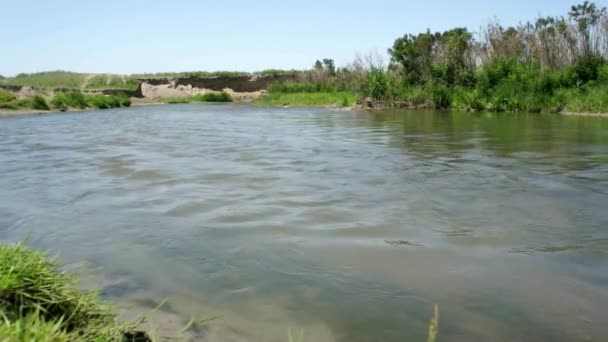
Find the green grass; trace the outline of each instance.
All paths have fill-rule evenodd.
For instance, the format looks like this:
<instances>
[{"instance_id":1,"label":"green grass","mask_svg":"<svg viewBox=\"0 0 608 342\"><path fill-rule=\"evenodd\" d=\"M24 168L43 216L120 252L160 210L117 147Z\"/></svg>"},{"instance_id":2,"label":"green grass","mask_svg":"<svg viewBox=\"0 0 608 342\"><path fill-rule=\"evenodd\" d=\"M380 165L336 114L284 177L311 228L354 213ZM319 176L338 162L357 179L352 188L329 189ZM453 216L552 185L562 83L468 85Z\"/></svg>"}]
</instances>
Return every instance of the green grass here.
<instances>
[{"instance_id":1,"label":"green grass","mask_svg":"<svg viewBox=\"0 0 608 342\"><path fill-rule=\"evenodd\" d=\"M97 95L87 95L77 92L72 92L70 93L57 93L51 103L54 109L64 111L70 108L78 109L91 108L106 109L111 108L128 107L132 104L129 98L125 96Z\"/></svg>"},{"instance_id":2,"label":"green grass","mask_svg":"<svg viewBox=\"0 0 608 342\"><path fill-rule=\"evenodd\" d=\"M46 110L50 110L50 108L46 101L42 96L38 95L30 99L19 99L13 94L8 92L0 91L0 109L5 109L16 110L23 109Z\"/></svg>"},{"instance_id":3,"label":"green grass","mask_svg":"<svg viewBox=\"0 0 608 342\"><path fill-rule=\"evenodd\" d=\"M563 99L565 110L572 112L599 112L608 113L608 85L601 85L599 86L590 87L581 90L577 89L570 89L559 91L558 95Z\"/></svg>"},{"instance_id":4,"label":"green grass","mask_svg":"<svg viewBox=\"0 0 608 342\"><path fill-rule=\"evenodd\" d=\"M63 88L76 90L86 86L85 89L122 89L133 90L137 88L138 83L136 79L129 77L124 77L119 75L101 74L90 77L90 74L86 74L63 71L52 71L48 72L44 72L28 74L20 74L16 76L2 80L3 84L18 86L27 86L44 89L50 89Z\"/></svg>"},{"instance_id":5,"label":"green grass","mask_svg":"<svg viewBox=\"0 0 608 342\"><path fill-rule=\"evenodd\" d=\"M340 106L345 106L352 105L356 99L356 95L351 92L341 91L343 92L312 92L292 93L272 92L262 97L255 101L255 105L266 106L327 106L331 105Z\"/></svg>"},{"instance_id":6,"label":"green grass","mask_svg":"<svg viewBox=\"0 0 608 342\"><path fill-rule=\"evenodd\" d=\"M45 254L28 248L24 244L12 245L0 244L0 341L125 341L125 334L135 328L133 324L118 324L116 316L109 305L99 299L97 292L79 290L76 275L63 273L58 263Z\"/></svg>"},{"instance_id":7,"label":"green grass","mask_svg":"<svg viewBox=\"0 0 608 342\"><path fill-rule=\"evenodd\" d=\"M13 94L12 93L1 90L0 91L0 104L8 102L13 101L16 99L16 96Z\"/></svg>"},{"instance_id":8,"label":"green grass","mask_svg":"<svg viewBox=\"0 0 608 342\"><path fill-rule=\"evenodd\" d=\"M202 95L198 95L189 97L185 97L171 98L163 99L164 102L171 104L176 104L198 102L232 102L232 99L228 93L224 92L218 93L207 93Z\"/></svg>"},{"instance_id":9,"label":"green grass","mask_svg":"<svg viewBox=\"0 0 608 342\"><path fill-rule=\"evenodd\" d=\"M49 72L45 72L29 74L20 74L15 77L4 80L6 84L20 86L28 86L40 88L71 88L76 89L80 87L86 76L85 74L62 71L53 71Z\"/></svg>"},{"instance_id":10,"label":"green grass","mask_svg":"<svg viewBox=\"0 0 608 342\"><path fill-rule=\"evenodd\" d=\"M37 95L32 98L31 103L31 108L37 110L50 110L50 108L46 101L42 96L38 95Z\"/></svg>"},{"instance_id":11,"label":"green grass","mask_svg":"<svg viewBox=\"0 0 608 342\"><path fill-rule=\"evenodd\" d=\"M137 88L138 84L137 80L133 78L128 77L124 77L117 75L109 75L102 74L93 76L89 79L86 85L86 89L120 89L133 90Z\"/></svg>"}]
</instances>

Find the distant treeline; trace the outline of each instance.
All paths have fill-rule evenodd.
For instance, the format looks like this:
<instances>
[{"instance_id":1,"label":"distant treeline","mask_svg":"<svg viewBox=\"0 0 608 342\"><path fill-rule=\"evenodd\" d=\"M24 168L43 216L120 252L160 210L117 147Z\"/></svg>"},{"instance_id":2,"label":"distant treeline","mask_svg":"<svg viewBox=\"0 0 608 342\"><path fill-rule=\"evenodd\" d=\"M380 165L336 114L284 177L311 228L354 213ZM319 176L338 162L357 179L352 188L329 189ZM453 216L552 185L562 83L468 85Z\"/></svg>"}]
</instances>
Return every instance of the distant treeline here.
<instances>
[{"instance_id":1,"label":"distant treeline","mask_svg":"<svg viewBox=\"0 0 608 342\"><path fill-rule=\"evenodd\" d=\"M608 111L608 16L606 10L588 1L572 7L564 17L544 17L513 27L504 27L497 21L492 22L475 34L464 28L456 28L443 32L425 32L417 34L407 34L397 39L388 51L390 61L387 65L378 56L357 57L353 63L342 68L336 68L331 58L316 62L314 70L301 75L300 84L280 84L271 89L277 92L321 92L349 90L363 96L390 103L408 106L455 108L464 110L519 111L533 112L570 110L575 111Z\"/></svg>"}]
</instances>

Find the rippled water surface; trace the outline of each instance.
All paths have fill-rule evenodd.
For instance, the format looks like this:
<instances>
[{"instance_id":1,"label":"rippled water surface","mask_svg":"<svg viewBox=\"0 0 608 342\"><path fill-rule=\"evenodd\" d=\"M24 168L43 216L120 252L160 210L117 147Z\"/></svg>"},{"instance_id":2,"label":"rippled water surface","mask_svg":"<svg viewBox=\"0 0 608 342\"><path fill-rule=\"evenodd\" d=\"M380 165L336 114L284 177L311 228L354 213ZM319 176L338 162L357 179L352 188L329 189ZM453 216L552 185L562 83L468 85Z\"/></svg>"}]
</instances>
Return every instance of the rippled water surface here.
<instances>
[{"instance_id":1,"label":"rippled water surface","mask_svg":"<svg viewBox=\"0 0 608 342\"><path fill-rule=\"evenodd\" d=\"M374 113L341 112L312 108L300 109L262 108L234 105L175 105L0 119L0 238L16 241L31 233L30 244L57 253L70 265L85 261L96 285L104 288L104 295L120 305L125 315L153 307L164 298L169 299L154 322L163 335L186 324L189 319L222 316L206 326L199 324L189 334L190 338L222 341L285 341L302 337L302 341L424 341L434 303L440 308L440 341L608 341L608 118L415 112Z\"/></svg>"}]
</instances>

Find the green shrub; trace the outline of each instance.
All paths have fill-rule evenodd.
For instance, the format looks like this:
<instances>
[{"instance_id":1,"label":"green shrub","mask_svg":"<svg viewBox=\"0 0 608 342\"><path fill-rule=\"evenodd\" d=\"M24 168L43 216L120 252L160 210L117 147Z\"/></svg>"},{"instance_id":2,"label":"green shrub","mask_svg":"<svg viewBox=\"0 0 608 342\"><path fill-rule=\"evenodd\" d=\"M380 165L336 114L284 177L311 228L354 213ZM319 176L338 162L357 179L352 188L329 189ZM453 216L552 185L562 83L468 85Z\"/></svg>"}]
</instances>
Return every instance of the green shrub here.
<instances>
[{"instance_id":1,"label":"green shrub","mask_svg":"<svg viewBox=\"0 0 608 342\"><path fill-rule=\"evenodd\" d=\"M225 92L219 93L208 93L194 96L186 97L170 98L163 100L167 103L172 104L178 104L196 102L231 102L232 100L229 94Z\"/></svg>"},{"instance_id":2,"label":"green shrub","mask_svg":"<svg viewBox=\"0 0 608 342\"><path fill-rule=\"evenodd\" d=\"M591 55L592 56L584 56L579 58L576 62L573 67L578 81L585 83L597 80L599 75L599 71L601 67L605 62L603 58Z\"/></svg>"},{"instance_id":3,"label":"green shrub","mask_svg":"<svg viewBox=\"0 0 608 342\"><path fill-rule=\"evenodd\" d=\"M16 96L13 94L12 93L1 90L0 91L0 103L4 103L8 102L13 101L16 99Z\"/></svg>"},{"instance_id":4,"label":"green shrub","mask_svg":"<svg viewBox=\"0 0 608 342\"><path fill-rule=\"evenodd\" d=\"M605 64L598 69L598 80L599 82L604 84L608 84L608 64Z\"/></svg>"},{"instance_id":5,"label":"green shrub","mask_svg":"<svg viewBox=\"0 0 608 342\"><path fill-rule=\"evenodd\" d=\"M206 94L195 97L198 101L205 102L229 102L233 101L229 94L225 92L220 92L222 93L206 93Z\"/></svg>"},{"instance_id":6,"label":"green shrub","mask_svg":"<svg viewBox=\"0 0 608 342\"><path fill-rule=\"evenodd\" d=\"M465 111L483 111L486 107L485 102L483 98L478 90L471 90L464 88L457 88L453 96L454 100L453 107L460 110Z\"/></svg>"},{"instance_id":7,"label":"green shrub","mask_svg":"<svg viewBox=\"0 0 608 342\"><path fill-rule=\"evenodd\" d=\"M463 87L468 88L472 88L476 86L477 80L475 72L472 70L462 70L460 71L459 71L456 77L456 84Z\"/></svg>"},{"instance_id":8,"label":"green shrub","mask_svg":"<svg viewBox=\"0 0 608 342\"><path fill-rule=\"evenodd\" d=\"M62 109L64 110L68 108L74 108L83 109L87 107L87 102L84 95L78 92L73 92L69 93L57 93L51 102L52 106L57 109Z\"/></svg>"},{"instance_id":9,"label":"green shrub","mask_svg":"<svg viewBox=\"0 0 608 342\"><path fill-rule=\"evenodd\" d=\"M342 99L341 107L342 105L342 107L346 107L350 106L350 102L348 98L349 97L344 96Z\"/></svg>"},{"instance_id":10,"label":"green shrub","mask_svg":"<svg viewBox=\"0 0 608 342\"><path fill-rule=\"evenodd\" d=\"M45 99L41 96L39 95L37 95L33 97L31 101L31 108L37 110L50 110L50 108L47 103Z\"/></svg>"},{"instance_id":11,"label":"green shrub","mask_svg":"<svg viewBox=\"0 0 608 342\"><path fill-rule=\"evenodd\" d=\"M120 106L125 107L129 107L131 106L131 102L130 98L122 96L122 97L119 98L120 104Z\"/></svg>"},{"instance_id":12,"label":"green shrub","mask_svg":"<svg viewBox=\"0 0 608 342\"><path fill-rule=\"evenodd\" d=\"M392 85L390 73L382 68L373 66L371 66L367 74L367 95L375 99L380 100L385 100L389 98L390 92Z\"/></svg>"},{"instance_id":13,"label":"green shrub","mask_svg":"<svg viewBox=\"0 0 608 342\"><path fill-rule=\"evenodd\" d=\"M403 98L407 101L416 106L424 105L430 102L431 98L428 90L422 87L409 87L405 89Z\"/></svg>"},{"instance_id":14,"label":"green shrub","mask_svg":"<svg viewBox=\"0 0 608 342\"><path fill-rule=\"evenodd\" d=\"M117 108L123 106L131 106L131 101L127 98L119 96L105 95L85 95L85 99L87 103L87 107L102 109Z\"/></svg>"},{"instance_id":15,"label":"green shrub","mask_svg":"<svg viewBox=\"0 0 608 342\"><path fill-rule=\"evenodd\" d=\"M452 96L451 91L446 85L440 84L436 84L431 86L431 100L433 104L436 109L447 109L451 107L452 101Z\"/></svg>"}]
</instances>

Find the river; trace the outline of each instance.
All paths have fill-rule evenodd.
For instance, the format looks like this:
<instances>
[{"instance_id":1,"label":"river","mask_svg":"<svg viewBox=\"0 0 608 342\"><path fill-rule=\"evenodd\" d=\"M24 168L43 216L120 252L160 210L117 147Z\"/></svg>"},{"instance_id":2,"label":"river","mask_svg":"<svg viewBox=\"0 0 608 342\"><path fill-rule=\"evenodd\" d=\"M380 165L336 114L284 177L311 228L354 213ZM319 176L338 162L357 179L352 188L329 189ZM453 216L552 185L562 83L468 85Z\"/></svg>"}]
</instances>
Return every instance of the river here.
<instances>
[{"instance_id":1,"label":"river","mask_svg":"<svg viewBox=\"0 0 608 342\"><path fill-rule=\"evenodd\" d=\"M151 322L164 335L187 324L190 319L219 318L190 330L190 337L217 341L425 341L434 303L440 308L439 341L608 341L608 118L521 114L478 114L423 111L372 113L333 111L321 108L267 108L242 105L186 104L45 115L0 118L0 239L17 241L29 235L29 244L58 255L71 268L84 267L94 286L102 288L104 296L119 305L124 315L152 308L164 298L167 302Z\"/></svg>"}]
</instances>

